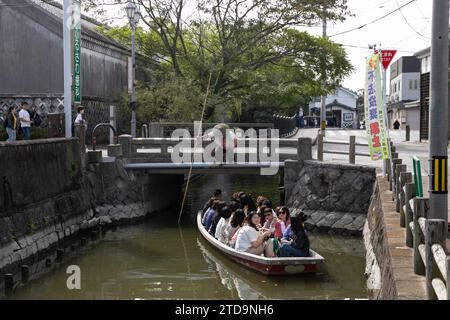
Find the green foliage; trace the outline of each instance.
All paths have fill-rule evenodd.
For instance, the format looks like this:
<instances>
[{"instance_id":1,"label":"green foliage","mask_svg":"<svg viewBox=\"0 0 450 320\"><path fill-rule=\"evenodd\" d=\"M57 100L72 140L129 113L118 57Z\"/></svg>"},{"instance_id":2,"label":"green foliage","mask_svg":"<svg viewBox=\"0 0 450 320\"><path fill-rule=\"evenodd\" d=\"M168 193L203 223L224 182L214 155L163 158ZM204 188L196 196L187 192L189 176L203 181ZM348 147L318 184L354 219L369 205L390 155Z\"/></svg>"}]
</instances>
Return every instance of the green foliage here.
<instances>
[{"instance_id":1,"label":"green foliage","mask_svg":"<svg viewBox=\"0 0 450 320\"><path fill-rule=\"evenodd\" d=\"M307 104L311 99L324 93L320 83L327 82L326 92L333 90L336 84L353 71L344 48L329 40L299 31L292 26L320 23L325 13L329 21L340 21L348 14L345 0L301 0L275 1L271 0L251 1L224 0L219 2L197 0L198 10L203 13L201 18L192 18L188 22L181 18L184 2L180 0L162 0L158 1L138 0L146 12L142 22L149 28L137 28L136 39L138 52L148 60L138 59L138 122L145 122L162 120L179 121L200 120L205 94L209 90L204 120L217 121L227 118L234 121L263 122L271 121L273 113L292 115ZM130 42L130 30L127 25L119 28L99 28L103 33L128 47ZM124 95L120 100L124 119L129 117L128 96ZM86 5L95 10L96 0L89 0ZM142 76L144 69L152 76ZM155 64L155 59L161 63Z\"/></svg>"}]
</instances>

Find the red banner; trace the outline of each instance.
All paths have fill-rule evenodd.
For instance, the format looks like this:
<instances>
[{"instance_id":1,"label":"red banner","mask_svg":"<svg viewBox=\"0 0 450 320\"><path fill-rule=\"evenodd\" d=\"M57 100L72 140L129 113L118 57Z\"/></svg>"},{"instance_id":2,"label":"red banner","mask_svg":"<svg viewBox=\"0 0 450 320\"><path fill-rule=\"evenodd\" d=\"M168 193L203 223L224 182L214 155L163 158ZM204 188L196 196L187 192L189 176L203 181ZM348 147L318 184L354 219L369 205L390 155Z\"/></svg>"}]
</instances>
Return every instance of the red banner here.
<instances>
[{"instance_id":1,"label":"red banner","mask_svg":"<svg viewBox=\"0 0 450 320\"><path fill-rule=\"evenodd\" d=\"M386 70L389 66L397 52L397 50L381 50L381 61L384 69Z\"/></svg>"}]
</instances>

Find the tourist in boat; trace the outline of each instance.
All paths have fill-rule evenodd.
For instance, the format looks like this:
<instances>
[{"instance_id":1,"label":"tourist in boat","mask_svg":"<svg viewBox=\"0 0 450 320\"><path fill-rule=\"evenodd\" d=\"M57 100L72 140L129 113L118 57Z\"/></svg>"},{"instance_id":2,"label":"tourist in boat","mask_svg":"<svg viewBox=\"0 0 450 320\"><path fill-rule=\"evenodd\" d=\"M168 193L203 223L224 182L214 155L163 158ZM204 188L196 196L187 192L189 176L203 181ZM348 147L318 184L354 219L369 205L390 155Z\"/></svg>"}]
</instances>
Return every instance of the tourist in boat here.
<instances>
[{"instance_id":1,"label":"tourist in boat","mask_svg":"<svg viewBox=\"0 0 450 320\"><path fill-rule=\"evenodd\" d=\"M226 229L226 235L227 239L229 239L227 244L231 247L235 248L236 241L240 230L244 225L245 219L246 217L244 212L242 209L238 209L233 215L230 221L230 224L231 228Z\"/></svg>"},{"instance_id":2,"label":"tourist in boat","mask_svg":"<svg viewBox=\"0 0 450 320\"><path fill-rule=\"evenodd\" d=\"M310 242L307 234L304 227L304 223L306 220L306 216L301 212L300 214L291 218L291 224L290 224L292 232L292 239L288 240L282 240L282 245L278 252L279 257L310 257Z\"/></svg>"},{"instance_id":3,"label":"tourist in boat","mask_svg":"<svg viewBox=\"0 0 450 320\"><path fill-rule=\"evenodd\" d=\"M246 225L240 229L236 241L235 249L238 251L243 252L259 255L263 254L268 257L274 257L273 246L273 241L266 241L270 235L270 231L259 230L258 226L261 222L259 215L254 211L250 212L246 218Z\"/></svg>"},{"instance_id":4,"label":"tourist in boat","mask_svg":"<svg viewBox=\"0 0 450 320\"><path fill-rule=\"evenodd\" d=\"M214 233L215 238L223 243L227 243L226 242L224 231L225 226L227 225L231 216L232 211L231 210L228 206L222 207L219 213L220 219L215 230L215 235Z\"/></svg>"},{"instance_id":5,"label":"tourist in boat","mask_svg":"<svg viewBox=\"0 0 450 320\"><path fill-rule=\"evenodd\" d=\"M275 224L275 228L274 237L280 240L284 237L283 236L290 224L290 213L288 208L284 206L278 210L277 215L278 220Z\"/></svg>"},{"instance_id":6,"label":"tourist in boat","mask_svg":"<svg viewBox=\"0 0 450 320\"><path fill-rule=\"evenodd\" d=\"M275 225L278 220L275 216L273 210L270 208L266 207L263 212L264 217L265 221L263 225L263 228L271 232L271 236L274 236L275 230Z\"/></svg>"},{"instance_id":7,"label":"tourist in boat","mask_svg":"<svg viewBox=\"0 0 450 320\"><path fill-rule=\"evenodd\" d=\"M205 228L208 232L210 228L213 221L214 217L216 213L217 208L220 201L216 200L213 198L211 198L211 203L209 207L209 208L205 214L203 219L202 222L205 227Z\"/></svg>"},{"instance_id":8,"label":"tourist in boat","mask_svg":"<svg viewBox=\"0 0 450 320\"><path fill-rule=\"evenodd\" d=\"M210 207L212 203L211 200L212 199L219 200L217 201L222 201L223 197L222 195L222 191L220 189L216 189L213 194L211 198L206 202L202 209L202 219L206 212Z\"/></svg>"},{"instance_id":9,"label":"tourist in boat","mask_svg":"<svg viewBox=\"0 0 450 320\"><path fill-rule=\"evenodd\" d=\"M244 193L241 193L239 196L239 200L241 204L241 206L245 213L248 214L249 212L256 211L257 209L255 204L251 197Z\"/></svg>"},{"instance_id":10,"label":"tourist in boat","mask_svg":"<svg viewBox=\"0 0 450 320\"><path fill-rule=\"evenodd\" d=\"M267 198L261 195L259 196L258 196L256 200L257 210L258 213L263 212L262 208L261 208L263 205L263 201L266 200L267 200Z\"/></svg>"},{"instance_id":11,"label":"tourist in boat","mask_svg":"<svg viewBox=\"0 0 450 320\"><path fill-rule=\"evenodd\" d=\"M221 218L221 210L225 207L227 206L226 202L220 201L217 205L213 216L211 224L208 230L208 231L213 237L215 234L215 232L218 224Z\"/></svg>"}]
</instances>

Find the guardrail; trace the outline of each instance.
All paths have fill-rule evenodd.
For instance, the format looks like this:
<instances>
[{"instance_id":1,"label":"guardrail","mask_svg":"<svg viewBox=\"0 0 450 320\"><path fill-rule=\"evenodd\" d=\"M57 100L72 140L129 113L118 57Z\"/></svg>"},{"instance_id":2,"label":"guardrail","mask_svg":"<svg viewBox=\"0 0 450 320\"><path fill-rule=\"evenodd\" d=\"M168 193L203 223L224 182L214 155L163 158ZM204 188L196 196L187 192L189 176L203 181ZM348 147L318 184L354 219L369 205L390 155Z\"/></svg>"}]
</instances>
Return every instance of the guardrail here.
<instances>
[{"instance_id":1,"label":"guardrail","mask_svg":"<svg viewBox=\"0 0 450 320\"><path fill-rule=\"evenodd\" d=\"M399 214L399 222L400 226L406 228L405 243L407 247L413 248L413 254L414 272L418 275L425 276L426 282L427 298L431 300L450 300L450 257L447 252L446 245L446 241L448 230L448 221L437 219L429 219L429 199L423 197L420 164L419 158L413 157L413 163L414 173L408 172L406 164L402 164L403 160L398 158L395 147L391 145L391 153L393 157L393 175L388 175L389 182L392 186L393 196L396 206L396 210Z\"/></svg>"},{"instance_id":2,"label":"guardrail","mask_svg":"<svg viewBox=\"0 0 450 320\"><path fill-rule=\"evenodd\" d=\"M355 164L356 160L356 156L363 156L370 157L370 154L366 153L356 152L356 147L359 146L368 147L368 143L356 143L356 136L349 136L349 142L339 141L325 140L323 134L319 133L317 140L317 157L319 161L323 161L323 157L325 153L329 154L333 154L348 155L350 164ZM341 145L348 146L348 151L330 150L325 150L324 147L325 144L334 145Z\"/></svg>"}]
</instances>

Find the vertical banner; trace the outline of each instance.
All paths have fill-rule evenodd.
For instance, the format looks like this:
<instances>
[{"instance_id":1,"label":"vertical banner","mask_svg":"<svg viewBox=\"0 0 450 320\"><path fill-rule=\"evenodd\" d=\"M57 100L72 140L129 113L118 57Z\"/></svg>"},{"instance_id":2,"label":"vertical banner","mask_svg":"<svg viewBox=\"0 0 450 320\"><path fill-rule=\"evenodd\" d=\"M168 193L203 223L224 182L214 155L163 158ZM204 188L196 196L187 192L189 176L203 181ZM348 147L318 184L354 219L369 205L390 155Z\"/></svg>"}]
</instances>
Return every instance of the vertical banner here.
<instances>
[{"instance_id":1,"label":"vertical banner","mask_svg":"<svg viewBox=\"0 0 450 320\"><path fill-rule=\"evenodd\" d=\"M74 104L81 104L82 97L81 96L81 14L80 1L76 0L73 3L73 12L72 10L74 25L74 32L73 55L74 53L73 60L73 67L74 65L73 74L74 80L73 84L74 96Z\"/></svg>"},{"instance_id":2,"label":"vertical banner","mask_svg":"<svg viewBox=\"0 0 450 320\"><path fill-rule=\"evenodd\" d=\"M386 128L384 110L384 105L381 78L381 61L379 53L374 53L366 59L366 74L365 97L365 118L366 128L371 159L374 160L384 160L389 158L389 149Z\"/></svg>"}]
</instances>

